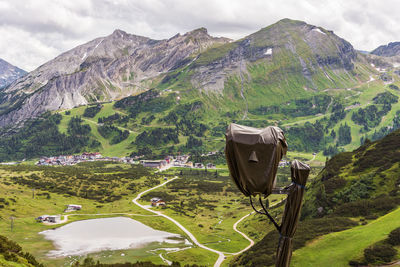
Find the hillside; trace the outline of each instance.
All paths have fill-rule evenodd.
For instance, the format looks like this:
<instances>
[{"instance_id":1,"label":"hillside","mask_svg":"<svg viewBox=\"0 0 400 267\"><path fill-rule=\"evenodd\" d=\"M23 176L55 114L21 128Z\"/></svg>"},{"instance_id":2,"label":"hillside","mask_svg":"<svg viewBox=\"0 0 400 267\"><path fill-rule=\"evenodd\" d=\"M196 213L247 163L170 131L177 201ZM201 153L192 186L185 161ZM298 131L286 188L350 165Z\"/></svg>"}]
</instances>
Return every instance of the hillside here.
<instances>
[{"instance_id":1,"label":"hillside","mask_svg":"<svg viewBox=\"0 0 400 267\"><path fill-rule=\"evenodd\" d=\"M398 161L400 154L400 131L398 130L375 142L367 141L364 145L351 152L340 153L328 161L324 169L320 174L309 186L309 191L307 192L306 201L302 214L303 218L312 217L320 217L328 215L353 216L366 216L372 214L377 214L381 215L391 209L398 199L400 190L399 188L400 182L398 175L400 166Z\"/></svg>"},{"instance_id":2,"label":"hillside","mask_svg":"<svg viewBox=\"0 0 400 267\"><path fill-rule=\"evenodd\" d=\"M316 250L321 251L320 258L312 257L313 264L319 264L324 261L329 262L336 257L342 261L347 258L346 265L350 260L362 257L364 249L387 237L390 231L400 227L398 221L400 200L399 179L400 166L398 160L400 153L400 130L398 130L375 142L368 141L362 146L351 152L340 153L327 161L326 166L317 177L311 180L307 186L304 205L302 209L302 218L299 223L299 227L294 238L294 255L293 262L294 266L301 266L310 260L311 254ZM255 266L259 263L266 262L272 265L274 261L274 252L278 239L278 234L273 231L265 236L262 240L251 249L236 259L237 266ZM351 248L339 249L341 240L352 240ZM321 240L320 236L324 236L321 242L311 240ZM333 266L342 266L343 262ZM331 234L328 233L343 231L339 233Z\"/></svg>"},{"instance_id":3,"label":"hillside","mask_svg":"<svg viewBox=\"0 0 400 267\"><path fill-rule=\"evenodd\" d=\"M0 266L25 267L43 267L43 265L38 262L30 253L23 252L21 247L15 242L11 240L4 236L0 235Z\"/></svg>"},{"instance_id":4,"label":"hillside","mask_svg":"<svg viewBox=\"0 0 400 267\"><path fill-rule=\"evenodd\" d=\"M312 152L317 152L317 159L321 161L339 152L355 149L367 139L375 140L400 127L399 118L400 77L396 68L386 62L383 57L360 54L347 42L330 31L299 21L284 19L257 32L234 42L210 37L203 28L160 42L171 49L184 49L186 59L168 61L170 54L162 54L157 62L169 61L168 68L154 72L154 68L161 67L148 58L148 78L134 80L135 92L122 89L112 96L87 99L79 104L96 103L73 108L76 103L49 95L41 102L33 99L53 90L67 92L74 90L88 92L72 83L68 83L67 91L58 88L66 83L55 82L52 90L43 88L30 94L26 101L16 95L16 99L23 101L12 111L4 113L0 120L18 122L18 115L37 116L49 108L43 102L64 103L53 108L63 117L53 121L52 131L29 127L18 129L11 125L2 128L0 141L4 147L0 152L0 160L8 160L28 158L59 153L77 153L81 151L99 151L108 156L141 155L151 158L178 152L197 154L224 149L223 135L228 124L232 122L257 127L277 125L283 128L293 151L305 153L312 156ZM78 56L87 45L95 55L103 44L119 51L130 40L145 40L138 37L116 31L94 48L99 42L92 41L66 53L29 74L25 79L42 79L40 75L34 78L40 68L52 69L46 75L52 74L68 58L81 62ZM83 140L68 130L69 122L76 116L81 117L83 127L87 127ZM91 76L89 69L96 69L101 59L73 74L60 76L55 80L82 74L88 82ZM128 64L135 54L118 57L117 63ZM48 148L43 135L51 140L66 139L71 141L56 142ZM6 88L10 92L18 89L22 82ZM133 95L110 102L103 101L131 94ZM23 106L32 99L28 109L35 110L27 113ZM157 49L151 45L146 42L146 49ZM383 70L378 61L388 65ZM123 79L118 73L114 73L116 79ZM6 99L15 95L4 93ZM27 149L33 145L41 149ZM111 64L101 70L110 70ZM38 125L49 117L34 123ZM160 51L166 48L157 46Z\"/></svg>"},{"instance_id":5,"label":"hillside","mask_svg":"<svg viewBox=\"0 0 400 267\"><path fill-rule=\"evenodd\" d=\"M17 79L25 75L27 72L15 66L14 66L2 59L0 59L0 89L10 84Z\"/></svg>"}]
</instances>

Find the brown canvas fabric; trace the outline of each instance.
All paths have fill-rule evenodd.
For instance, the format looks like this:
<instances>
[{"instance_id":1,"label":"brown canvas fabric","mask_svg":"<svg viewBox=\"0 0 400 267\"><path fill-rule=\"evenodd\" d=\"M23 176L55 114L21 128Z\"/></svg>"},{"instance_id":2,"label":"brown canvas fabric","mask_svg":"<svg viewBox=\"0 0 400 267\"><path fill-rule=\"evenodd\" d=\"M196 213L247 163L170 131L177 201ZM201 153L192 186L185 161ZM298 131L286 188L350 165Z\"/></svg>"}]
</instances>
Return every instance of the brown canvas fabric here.
<instances>
[{"instance_id":1,"label":"brown canvas fabric","mask_svg":"<svg viewBox=\"0 0 400 267\"><path fill-rule=\"evenodd\" d=\"M270 194L274 184L279 162L287 150L287 144L283 132L280 128L271 126L261 129L239 125L233 123L228 126L226 133L226 142L225 153L230 173L234 181L243 194L247 196L261 194L268 196Z\"/></svg>"},{"instance_id":2,"label":"brown canvas fabric","mask_svg":"<svg viewBox=\"0 0 400 267\"><path fill-rule=\"evenodd\" d=\"M310 172L310 168L308 165L301 162L295 159L291 164L291 174L292 184L290 185L289 192L286 202L285 209L282 220L281 230L277 253L276 262L276 267L289 267L290 261L292 254L292 239L296 231L298 222L300 216L302 201L306 183Z\"/></svg>"}]
</instances>

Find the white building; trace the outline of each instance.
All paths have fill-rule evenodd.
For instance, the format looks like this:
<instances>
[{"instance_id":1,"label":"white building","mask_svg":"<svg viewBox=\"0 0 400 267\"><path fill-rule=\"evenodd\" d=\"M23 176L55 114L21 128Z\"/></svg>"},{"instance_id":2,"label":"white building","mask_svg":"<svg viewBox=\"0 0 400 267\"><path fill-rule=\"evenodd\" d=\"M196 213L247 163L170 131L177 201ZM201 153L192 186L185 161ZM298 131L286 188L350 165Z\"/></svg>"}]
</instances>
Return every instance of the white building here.
<instances>
[{"instance_id":1,"label":"white building","mask_svg":"<svg viewBox=\"0 0 400 267\"><path fill-rule=\"evenodd\" d=\"M50 223L57 223L61 222L61 216L59 215L51 215L49 216L48 216L46 221L48 221Z\"/></svg>"},{"instance_id":2,"label":"white building","mask_svg":"<svg viewBox=\"0 0 400 267\"><path fill-rule=\"evenodd\" d=\"M68 205L67 205L65 210L63 211L66 212L81 210L83 208L81 207L83 206L74 204L70 204Z\"/></svg>"}]
</instances>

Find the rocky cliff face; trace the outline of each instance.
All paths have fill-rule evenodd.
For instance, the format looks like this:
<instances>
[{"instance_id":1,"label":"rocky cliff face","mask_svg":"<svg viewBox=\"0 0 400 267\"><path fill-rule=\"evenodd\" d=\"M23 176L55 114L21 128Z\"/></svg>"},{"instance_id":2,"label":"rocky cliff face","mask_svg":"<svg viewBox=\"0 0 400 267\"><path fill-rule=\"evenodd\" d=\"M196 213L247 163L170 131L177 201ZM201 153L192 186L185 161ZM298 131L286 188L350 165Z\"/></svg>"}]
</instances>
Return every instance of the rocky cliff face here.
<instances>
[{"instance_id":1,"label":"rocky cliff face","mask_svg":"<svg viewBox=\"0 0 400 267\"><path fill-rule=\"evenodd\" d=\"M153 78L190 62L195 56L211 46L229 42L229 39L211 37L203 27L183 35L178 34L167 40L153 40L145 37L128 34L118 29L108 37L99 38L64 53L33 71L24 77L17 80L6 88L0 96L0 126L15 124L28 118L37 116L47 110L66 109L95 102L112 100L120 98L145 90L147 81L151 82Z\"/></svg>"},{"instance_id":2,"label":"rocky cliff face","mask_svg":"<svg viewBox=\"0 0 400 267\"><path fill-rule=\"evenodd\" d=\"M288 19L284 19L276 23L244 38L235 42L227 44L217 49L211 49L202 54L194 65L196 67L195 74L192 78L192 84L196 87L208 91L218 91L222 92L227 74L238 73L247 77L247 66L252 63L262 60L274 66L283 68L282 71L291 72L301 70L302 74L309 82L309 87L315 87L312 80L312 75L319 71L323 72L330 79L325 69L334 70L342 70L346 72L352 71L354 67L354 62L357 58L357 53L350 43L339 37L332 32L319 27L313 26L301 21L296 21ZM208 55L218 53L216 50L220 50L221 56L216 58ZM207 57L212 59L207 61Z\"/></svg>"},{"instance_id":3,"label":"rocky cliff face","mask_svg":"<svg viewBox=\"0 0 400 267\"><path fill-rule=\"evenodd\" d=\"M0 59L0 88L2 88L8 85L17 79L25 75L27 72L17 67L12 65L4 60Z\"/></svg>"},{"instance_id":4,"label":"rocky cliff face","mask_svg":"<svg viewBox=\"0 0 400 267\"><path fill-rule=\"evenodd\" d=\"M386 57L400 56L400 42L392 42L387 45L384 45L380 46L370 53L376 55Z\"/></svg>"},{"instance_id":5,"label":"rocky cliff face","mask_svg":"<svg viewBox=\"0 0 400 267\"><path fill-rule=\"evenodd\" d=\"M340 74L355 80L353 73L354 64L358 59L358 54L349 43L328 30L298 21L285 19L233 43L230 39L210 37L204 27L181 35L177 35L167 40L153 40L145 37L128 34L119 30L106 37L96 39L64 53L5 88L0 96L0 127L20 122L28 118L37 116L47 110L67 109L85 104L118 99L147 90L151 84L166 83L172 88L179 75L184 75L184 88L190 89L195 88L202 92L222 94L227 80L231 77L239 77L241 84L240 101L245 98L244 83L263 89L263 93L253 90L253 95L249 95L250 100L258 100L278 88L287 94L292 95L310 89L317 91L328 84L334 88L338 86L335 82L341 80ZM264 73L258 72L256 77L250 72L253 67L261 62Z\"/></svg>"}]
</instances>

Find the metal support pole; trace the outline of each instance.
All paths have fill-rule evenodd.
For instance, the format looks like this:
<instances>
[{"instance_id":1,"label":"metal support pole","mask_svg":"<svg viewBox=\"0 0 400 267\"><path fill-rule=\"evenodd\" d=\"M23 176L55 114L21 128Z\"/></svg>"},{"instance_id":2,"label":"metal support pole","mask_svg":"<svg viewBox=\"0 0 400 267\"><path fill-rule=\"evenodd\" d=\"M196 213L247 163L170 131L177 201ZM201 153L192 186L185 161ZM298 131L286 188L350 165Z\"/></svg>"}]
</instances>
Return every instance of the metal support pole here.
<instances>
[{"instance_id":1,"label":"metal support pole","mask_svg":"<svg viewBox=\"0 0 400 267\"><path fill-rule=\"evenodd\" d=\"M14 225L14 221L15 217L11 216L10 219L10 223L11 233L13 231Z\"/></svg>"}]
</instances>

